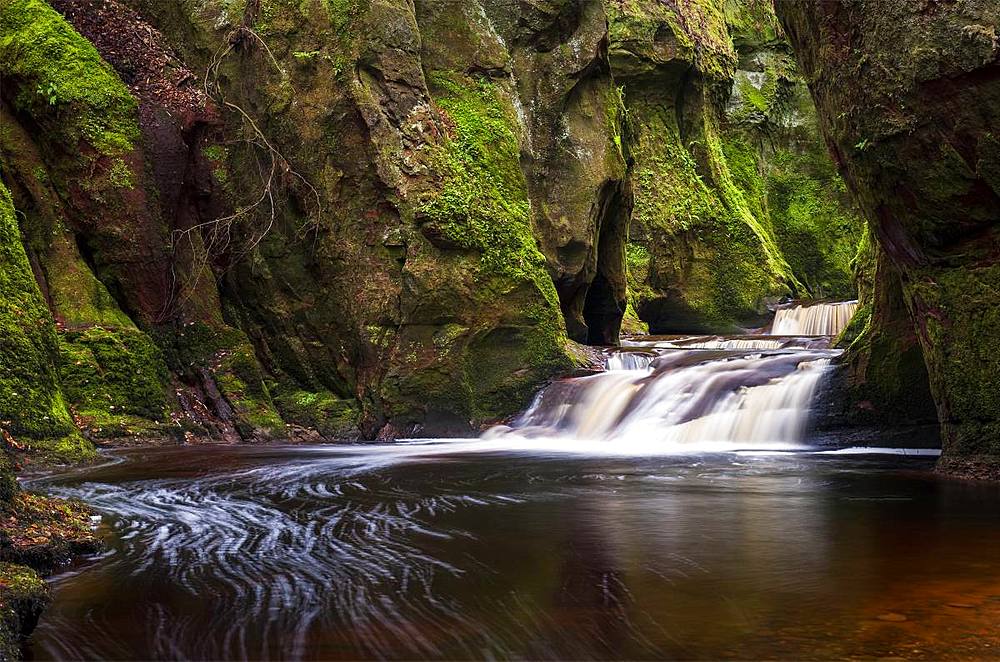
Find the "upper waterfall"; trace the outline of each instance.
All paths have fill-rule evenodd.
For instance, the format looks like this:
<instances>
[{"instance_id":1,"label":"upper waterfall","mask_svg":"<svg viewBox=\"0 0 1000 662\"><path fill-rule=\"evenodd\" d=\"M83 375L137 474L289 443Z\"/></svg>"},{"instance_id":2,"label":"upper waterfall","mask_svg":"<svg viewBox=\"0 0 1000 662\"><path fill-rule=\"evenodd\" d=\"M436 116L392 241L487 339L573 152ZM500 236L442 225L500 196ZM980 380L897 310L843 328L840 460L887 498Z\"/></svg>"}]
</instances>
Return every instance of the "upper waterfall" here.
<instances>
[{"instance_id":1,"label":"upper waterfall","mask_svg":"<svg viewBox=\"0 0 1000 662\"><path fill-rule=\"evenodd\" d=\"M770 334L777 336L792 336L796 335L815 336L836 336L846 327L857 310L859 301L849 301L847 302L825 303L806 306L801 305L777 310Z\"/></svg>"}]
</instances>

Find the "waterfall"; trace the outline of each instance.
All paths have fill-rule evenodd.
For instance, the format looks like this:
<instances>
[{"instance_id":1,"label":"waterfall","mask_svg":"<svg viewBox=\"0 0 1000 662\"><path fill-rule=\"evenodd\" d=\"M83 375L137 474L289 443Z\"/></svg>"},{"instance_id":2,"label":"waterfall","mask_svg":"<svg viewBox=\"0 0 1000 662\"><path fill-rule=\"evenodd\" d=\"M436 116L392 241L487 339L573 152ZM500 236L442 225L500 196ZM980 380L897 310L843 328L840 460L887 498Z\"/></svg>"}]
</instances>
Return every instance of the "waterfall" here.
<instances>
[{"instance_id":1,"label":"waterfall","mask_svg":"<svg viewBox=\"0 0 1000 662\"><path fill-rule=\"evenodd\" d=\"M779 309L771 334L763 336L670 336L623 340L620 348L605 350L605 372L557 381L538 394L530 408L510 425L493 427L483 437L495 440L513 435L522 439L566 440L581 448L595 442L610 448L655 452L686 452L740 450L785 450L803 447L812 399L824 373L841 350L829 349L830 337L842 331L857 308L857 301Z\"/></svg>"},{"instance_id":2,"label":"waterfall","mask_svg":"<svg viewBox=\"0 0 1000 662\"><path fill-rule=\"evenodd\" d=\"M817 336L834 336L839 334L847 325L859 306L857 300L848 302L828 303L806 306L798 306L777 310L771 332L775 336L790 336L794 335Z\"/></svg>"},{"instance_id":3,"label":"waterfall","mask_svg":"<svg viewBox=\"0 0 1000 662\"><path fill-rule=\"evenodd\" d=\"M539 393L531 407L509 426L500 426L485 433L489 439L512 434L523 437L607 442L616 446L642 444L684 451L727 450L747 448L777 450L798 447L802 442L811 400L822 375L836 351L825 349L776 349L773 339L741 339L739 348L729 348L723 339L691 339L676 341L631 341L625 349L609 352L606 361L607 372L559 381Z\"/></svg>"}]
</instances>

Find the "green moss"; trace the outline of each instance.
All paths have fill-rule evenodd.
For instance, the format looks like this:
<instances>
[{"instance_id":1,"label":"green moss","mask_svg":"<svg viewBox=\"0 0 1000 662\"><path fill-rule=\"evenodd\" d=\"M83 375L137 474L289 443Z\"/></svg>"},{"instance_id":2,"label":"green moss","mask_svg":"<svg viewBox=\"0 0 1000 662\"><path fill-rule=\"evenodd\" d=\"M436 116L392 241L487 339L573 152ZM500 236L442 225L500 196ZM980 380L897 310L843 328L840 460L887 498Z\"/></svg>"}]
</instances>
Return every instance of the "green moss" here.
<instances>
[{"instance_id":1,"label":"green moss","mask_svg":"<svg viewBox=\"0 0 1000 662\"><path fill-rule=\"evenodd\" d=\"M132 189L135 187L132 170L122 159L118 158L113 161L111 167L108 172L108 179L111 185L120 189Z\"/></svg>"},{"instance_id":2,"label":"green moss","mask_svg":"<svg viewBox=\"0 0 1000 662\"><path fill-rule=\"evenodd\" d=\"M784 42L784 35L774 11L772 0L724 0L725 19L733 40L737 47L752 45L766 45Z\"/></svg>"},{"instance_id":3,"label":"green moss","mask_svg":"<svg viewBox=\"0 0 1000 662\"><path fill-rule=\"evenodd\" d=\"M367 0L326 0L327 7L331 25L336 33L341 33L347 31L362 14L368 3Z\"/></svg>"},{"instance_id":4,"label":"green moss","mask_svg":"<svg viewBox=\"0 0 1000 662\"><path fill-rule=\"evenodd\" d=\"M767 178L767 201L778 244L791 268L812 296L819 298L848 298L854 295L852 266L863 231L863 220L850 207L843 184L826 154L780 150L769 160Z\"/></svg>"},{"instance_id":5,"label":"green moss","mask_svg":"<svg viewBox=\"0 0 1000 662\"><path fill-rule=\"evenodd\" d=\"M643 318L650 323L653 331L731 331L738 321L754 319L763 311L763 299L785 291L780 278L788 266L778 270L774 265L783 265L778 249L768 234L755 231L760 225L729 169L725 155L716 140L712 178L704 178L692 152L705 150L701 142L687 146L681 141L675 114L638 96L630 102L630 116L638 134L632 147L635 202L630 243L626 255L629 266L630 303ZM724 192L716 183L723 176L729 184ZM636 252L641 245L646 253Z\"/></svg>"},{"instance_id":6,"label":"green moss","mask_svg":"<svg viewBox=\"0 0 1000 662\"><path fill-rule=\"evenodd\" d=\"M475 295L478 316L491 310L494 320L451 335L444 344L441 336L413 337L413 372L407 372L391 390L406 394L404 400L424 392L426 399L435 399L426 406L476 420L489 419L508 414L527 403L539 382L557 371L570 367L557 294L532 232L527 187L520 165L520 146L512 128L518 123L511 101L496 84L441 71L428 75L432 95L451 132L428 160L441 177L441 182L420 204L416 214L423 234L453 257L461 272L472 266L478 286ZM426 350L438 346L431 355Z\"/></svg>"},{"instance_id":7,"label":"green moss","mask_svg":"<svg viewBox=\"0 0 1000 662\"><path fill-rule=\"evenodd\" d=\"M145 334L135 328L115 329L93 327L85 330L64 332L59 336L62 357L61 378L65 395L77 417L89 418L88 427L109 427L119 417L137 417L154 421L164 421L167 404L168 374L161 352ZM130 420L125 422L135 425L138 421Z\"/></svg>"},{"instance_id":8,"label":"green moss","mask_svg":"<svg viewBox=\"0 0 1000 662\"><path fill-rule=\"evenodd\" d=\"M786 281L793 287L800 286L778 247L768 220L759 210L752 207L752 191L738 186L729 165L723 145L723 141L716 120L711 112L705 112L704 117L704 137L707 149L708 160L714 184L720 192L720 196L728 210L751 230L759 242L763 250L763 257L772 272Z\"/></svg>"},{"instance_id":9,"label":"green moss","mask_svg":"<svg viewBox=\"0 0 1000 662\"><path fill-rule=\"evenodd\" d=\"M936 401L948 403L940 410L945 438L945 451L955 456L973 456L988 457L1000 462L1000 428L988 416L1000 411L1000 389L996 388L996 379L1000 371L1000 356L992 350L1000 331L1000 264L975 268L929 269L917 279L906 286L907 296L918 300L933 313L922 319L922 342L933 350L925 353ZM940 396L947 392L947 399Z\"/></svg>"},{"instance_id":10,"label":"green moss","mask_svg":"<svg viewBox=\"0 0 1000 662\"><path fill-rule=\"evenodd\" d=\"M9 563L0 563L0 660L20 660L20 645L22 638L27 636L50 599L46 584L36 572L26 567Z\"/></svg>"},{"instance_id":11,"label":"green moss","mask_svg":"<svg viewBox=\"0 0 1000 662\"><path fill-rule=\"evenodd\" d=\"M0 5L0 69L6 78L18 85L14 103L17 109L38 118L45 118L44 126L67 137L67 146L84 140L103 154L116 155L131 151L139 136L136 114L137 103L110 67L101 58L91 43L79 35L59 14L41 0L10 0Z\"/></svg>"},{"instance_id":12,"label":"green moss","mask_svg":"<svg viewBox=\"0 0 1000 662\"><path fill-rule=\"evenodd\" d=\"M606 3L609 15L609 39L612 44L629 44L632 49L639 43L655 49L660 41L659 34L666 26L676 42L677 57L692 61L700 72L708 77L721 80L729 78L736 63L735 51L726 24L726 18L722 4L716 0L686 0L668 3L657 0L622 0L612 3Z\"/></svg>"},{"instance_id":13,"label":"green moss","mask_svg":"<svg viewBox=\"0 0 1000 662\"><path fill-rule=\"evenodd\" d=\"M3 560L18 563L23 563L43 572L49 572L71 559L74 554L92 552L100 547L92 526L91 517L92 511L80 502L53 498L38 494L20 491L6 507L0 508L0 539L4 540Z\"/></svg>"},{"instance_id":14,"label":"green moss","mask_svg":"<svg viewBox=\"0 0 1000 662\"><path fill-rule=\"evenodd\" d=\"M284 423L276 410L250 340L243 331L230 327L220 327L198 322L192 322L165 336L163 344L168 366L197 380L201 377L200 370L209 370L220 392L232 407L237 418L236 423L243 436L250 436L257 430L279 435L283 433Z\"/></svg>"},{"instance_id":15,"label":"green moss","mask_svg":"<svg viewBox=\"0 0 1000 662\"><path fill-rule=\"evenodd\" d=\"M334 439L347 439L356 438L359 434L357 428L360 413L356 402L338 397L329 391L321 391L317 392L286 388L274 385L271 389L274 401L283 419L295 424L314 429L326 437Z\"/></svg>"},{"instance_id":16,"label":"green moss","mask_svg":"<svg viewBox=\"0 0 1000 662\"><path fill-rule=\"evenodd\" d=\"M854 293L852 262L862 233L863 221L851 208L843 183L818 139L796 142L790 147L775 139L763 152L744 134L734 131L724 142L724 154L734 181L741 191L751 213L765 220L774 239L774 248L782 258L794 278L799 296L811 296L816 298L851 297Z\"/></svg>"},{"instance_id":17,"label":"green moss","mask_svg":"<svg viewBox=\"0 0 1000 662\"><path fill-rule=\"evenodd\" d=\"M479 421L495 419L514 414L526 407L544 379L571 369L573 365L567 354L561 319L553 314L548 306L536 305L524 310L525 323L521 326L500 326L475 335L470 341L464 367L465 379L471 399L472 418ZM511 370L511 366L525 366L518 370Z\"/></svg>"},{"instance_id":18,"label":"green moss","mask_svg":"<svg viewBox=\"0 0 1000 662\"><path fill-rule=\"evenodd\" d=\"M471 82L453 74L436 72L428 76L435 101L454 124L454 135L447 140L436 161L443 177L440 188L417 211L425 224L425 231L438 235L459 247L475 251L480 254L483 275L508 279L532 281L551 303L558 304L555 290L545 270L545 262L532 234L526 185L519 163L519 144L511 128L516 120L510 103L502 97L494 84L485 81Z\"/></svg>"},{"instance_id":19,"label":"green moss","mask_svg":"<svg viewBox=\"0 0 1000 662\"><path fill-rule=\"evenodd\" d=\"M55 326L36 282L22 244L9 191L0 183L0 260L5 266L0 272L0 424L16 437L23 436L38 441L60 439L75 432L59 387L57 370L59 360Z\"/></svg>"}]
</instances>

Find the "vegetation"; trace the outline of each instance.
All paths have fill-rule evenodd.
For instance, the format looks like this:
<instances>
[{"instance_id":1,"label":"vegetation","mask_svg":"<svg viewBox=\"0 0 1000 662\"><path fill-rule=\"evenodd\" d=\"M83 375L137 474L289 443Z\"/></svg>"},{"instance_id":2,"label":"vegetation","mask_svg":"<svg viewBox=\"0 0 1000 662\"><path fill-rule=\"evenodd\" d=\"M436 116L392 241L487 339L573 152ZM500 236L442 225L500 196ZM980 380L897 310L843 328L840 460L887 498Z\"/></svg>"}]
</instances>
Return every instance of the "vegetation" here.
<instances>
[{"instance_id":1,"label":"vegetation","mask_svg":"<svg viewBox=\"0 0 1000 662\"><path fill-rule=\"evenodd\" d=\"M116 155L131 151L140 136L135 116L136 101L90 42L83 38L56 12L42 0L12 0L0 6L0 70L19 83L14 105L18 110L50 119L45 125L46 130L63 135L67 145L85 141L105 155Z\"/></svg>"}]
</instances>

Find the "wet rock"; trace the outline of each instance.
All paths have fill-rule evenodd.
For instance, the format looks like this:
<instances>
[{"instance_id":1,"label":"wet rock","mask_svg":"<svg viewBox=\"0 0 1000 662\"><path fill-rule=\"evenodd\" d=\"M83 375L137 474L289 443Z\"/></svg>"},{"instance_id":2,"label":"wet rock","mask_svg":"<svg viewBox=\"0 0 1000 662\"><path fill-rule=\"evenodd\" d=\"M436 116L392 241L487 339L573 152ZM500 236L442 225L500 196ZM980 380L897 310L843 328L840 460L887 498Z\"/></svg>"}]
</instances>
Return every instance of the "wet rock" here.
<instances>
[{"instance_id":1,"label":"wet rock","mask_svg":"<svg viewBox=\"0 0 1000 662\"><path fill-rule=\"evenodd\" d=\"M996 387L1000 357L993 349L1000 324L1000 232L999 150L995 134L1000 121L1000 54L995 37L998 17L994 1L962 0L951 3L867 0L849 3L812 3L778 0L777 9L817 103L827 141L848 184L870 220L873 231L897 275L879 277L877 288L893 287L886 279L899 277L906 309L921 349L942 430L943 453L938 467L969 476L992 475L1000 464L1000 392Z\"/></svg>"}]
</instances>

